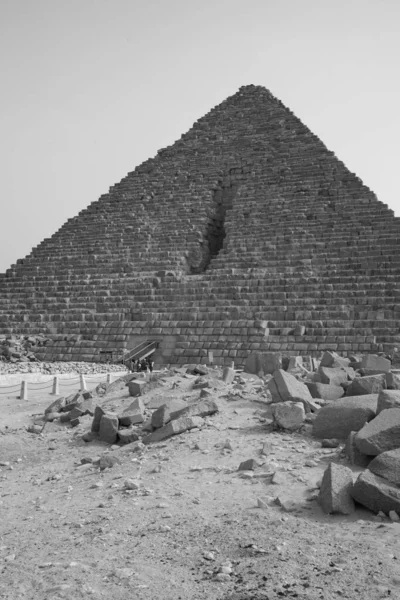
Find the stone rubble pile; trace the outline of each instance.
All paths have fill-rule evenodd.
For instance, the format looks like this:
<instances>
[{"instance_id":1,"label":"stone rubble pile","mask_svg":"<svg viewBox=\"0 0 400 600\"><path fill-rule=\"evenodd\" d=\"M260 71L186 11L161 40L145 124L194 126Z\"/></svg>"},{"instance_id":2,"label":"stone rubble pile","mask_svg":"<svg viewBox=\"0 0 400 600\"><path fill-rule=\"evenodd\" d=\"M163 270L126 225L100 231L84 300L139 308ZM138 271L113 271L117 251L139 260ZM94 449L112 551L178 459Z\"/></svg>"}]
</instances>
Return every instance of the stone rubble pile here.
<instances>
[{"instance_id":1,"label":"stone rubble pile","mask_svg":"<svg viewBox=\"0 0 400 600\"><path fill-rule=\"evenodd\" d=\"M269 361L274 368L273 373L256 378L251 390L262 403L268 406L272 430L311 435L321 443L322 448L338 448L349 466L333 462L326 469L321 484L318 498L323 510L328 513L351 514L358 503L377 513L388 515L400 514L400 418L400 377L391 370L391 363L387 358L376 355L341 357L335 353L326 351L319 362L314 359L305 368L302 357L281 362L264 356L264 365ZM112 384L102 384L92 393L86 392L56 399L46 410L42 419L37 420L30 430L40 434L48 423L57 422L74 428L79 425L86 428L81 438L86 442L101 441L115 448L134 443L140 448L192 430L198 431L212 423L212 418L220 409L216 398L218 394L228 392L227 398L234 399L241 397L249 374L228 367L220 369L199 365L177 368L151 374L129 373ZM185 399L162 394L156 395L150 393L153 387L178 374L180 380L170 388L185 386L191 392L198 391L196 398ZM105 407L104 400L114 391L129 391L128 403L118 411ZM254 458L239 464L239 471L253 471L259 464ZM293 502L280 498L280 506L290 506ZM273 477L278 481L280 473L274 473Z\"/></svg>"},{"instance_id":2,"label":"stone rubble pile","mask_svg":"<svg viewBox=\"0 0 400 600\"><path fill-rule=\"evenodd\" d=\"M19 335L0 335L0 362L19 363L29 363L37 360L35 352L40 349L43 351L43 347L45 347L49 339L43 335L31 335L27 336Z\"/></svg>"},{"instance_id":3,"label":"stone rubble pile","mask_svg":"<svg viewBox=\"0 0 400 600\"><path fill-rule=\"evenodd\" d=\"M295 366L291 373L278 368L268 384L273 404L273 416L278 426L284 429L295 430L302 427L308 413L314 437L324 440L334 439L346 441L344 452L351 466L365 468L353 484L353 473L349 467L331 463L324 474L319 497L324 512L348 514L355 510L355 501L375 512L388 514L394 511L400 515L400 490L397 486L400 470L400 376L391 371L391 361L382 356L374 355L342 357L333 352L325 352L315 372L308 372Z\"/></svg>"}]
</instances>

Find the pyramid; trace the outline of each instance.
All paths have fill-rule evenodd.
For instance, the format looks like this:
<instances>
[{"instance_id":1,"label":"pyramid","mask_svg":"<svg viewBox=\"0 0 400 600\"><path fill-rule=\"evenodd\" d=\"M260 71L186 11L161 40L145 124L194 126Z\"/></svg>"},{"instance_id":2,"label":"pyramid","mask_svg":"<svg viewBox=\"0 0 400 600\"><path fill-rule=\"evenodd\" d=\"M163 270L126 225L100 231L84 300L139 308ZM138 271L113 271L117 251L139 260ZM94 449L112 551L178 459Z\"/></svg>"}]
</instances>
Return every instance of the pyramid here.
<instances>
[{"instance_id":1,"label":"pyramid","mask_svg":"<svg viewBox=\"0 0 400 600\"><path fill-rule=\"evenodd\" d=\"M46 334L51 340L38 357L45 360L100 360L102 351L121 353L146 340L158 340L156 361L164 365L209 361L211 351L215 364L242 364L251 352L283 351L286 355L318 355L326 348L343 353L387 351L399 343L400 291L400 221L297 117L265 88L251 85L243 87L199 120L179 140L136 168L98 200L67 222L50 238L41 242L30 254L0 276L0 334Z\"/></svg>"}]
</instances>

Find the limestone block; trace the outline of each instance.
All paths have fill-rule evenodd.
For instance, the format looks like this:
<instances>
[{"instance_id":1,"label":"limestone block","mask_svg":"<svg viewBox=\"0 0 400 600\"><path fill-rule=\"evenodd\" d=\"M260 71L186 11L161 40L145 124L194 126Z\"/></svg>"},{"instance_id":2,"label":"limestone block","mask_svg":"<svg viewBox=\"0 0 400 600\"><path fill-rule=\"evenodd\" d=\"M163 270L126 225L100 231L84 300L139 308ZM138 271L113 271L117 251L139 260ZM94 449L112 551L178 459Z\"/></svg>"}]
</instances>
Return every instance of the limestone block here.
<instances>
[{"instance_id":1,"label":"limestone block","mask_svg":"<svg viewBox=\"0 0 400 600\"><path fill-rule=\"evenodd\" d=\"M118 439L120 443L125 444L129 444L139 440L139 437L138 432L133 429L129 428L125 428L127 429L120 429L118 432Z\"/></svg>"},{"instance_id":2,"label":"limestone block","mask_svg":"<svg viewBox=\"0 0 400 600\"><path fill-rule=\"evenodd\" d=\"M117 440L118 434L118 427L119 423L117 415L109 414L103 414L100 421L99 439L106 442L110 444L114 444Z\"/></svg>"},{"instance_id":3,"label":"limestone block","mask_svg":"<svg viewBox=\"0 0 400 600\"><path fill-rule=\"evenodd\" d=\"M372 394L378 394L381 390L386 388L386 379L384 374L377 374L364 377L358 377L353 380L348 388L346 392L348 396L352 396Z\"/></svg>"},{"instance_id":4,"label":"limestone block","mask_svg":"<svg viewBox=\"0 0 400 600\"><path fill-rule=\"evenodd\" d=\"M387 359L381 356L370 354L363 356L361 363L361 368L366 369L373 370L381 373L384 372L389 372L391 369L391 362Z\"/></svg>"},{"instance_id":5,"label":"limestone block","mask_svg":"<svg viewBox=\"0 0 400 600\"><path fill-rule=\"evenodd\" d=\"M390 408L400 408L400 390L389 390L381 390L378 396L377 411L377 415L383 410Z\"/></svg>"},{"instance_id":6,"label":"limestone block","mask_svg":"<svg viewBox=\"0 0 400 600\"><path fill-rule=\"evenodd\" d=\"M320 383L318 382L305 382L313 398L319 398L331 401L336 400L340 398L344 395L344 391L343 387L337 385Z\"/></svg>"},{"instance_id":7,"label":"limestone block","mask_svg":"<svg viewBox=\"0 0 400 600\"><path fill-rule=\"evenodd\" d=\"M144 420L144 405L142 399L138 397L121 413L118 416L119 422L121 426L125 426L127 427L136 423L142 423Z\"/></svg>"},{"instance_id":8,"label":"limestone block","mask_svg":"<svg viewBox=\"0 0 400 600\"><path fill-rule=\"evenodd\" d=\"M93 422L92 420L91 431L94 432L99 432L100 430L100 425L101 419L105 412L100 406L96 406L95 408Z\"/></svg>"},{"instance_id":9,"label":"limestone block","mask_svg":"<svg viewBox=\"0 0 400 600\"><path fill-rule=\"evenodd\" d=\"M272 414L276 427L293 431L298 429L303 425L305 418L305 412L303 403L297 402L286 401L272 405Z\"/></svg>"},{"instance_id":10,"label":"limestone block","mask_svg":"<svg viewBox=\"0 0 400 600\"><path fill-rule=\"evenodd\" d=\"M260 371L264 375L269 374L273 374L277 370L282 368L282 354L279 352L268 352L264 353L256 352L249 355L246 359L244 367L244 371L248 373L259 375Z\"/></svg>"},{"instance_id":11,"label":"limestone block","mask_svg":"<svg viewBox=\"0 0 400 600\"><path fill-rule=\"evenodd\" d=\"M45 410L45 415L49 413L60 412L65 405L66 401L65 397L59 397L50 404Z\"/></svg>"},{"instance_id":12,"label":"limestone block","mask_svg":"<svg viewBox=\"0 0 400 600\"><path fill-rule=\"evenodd\" d=\"M346 456L351 465L360 467L365 468L369 465L373 457L364 454L360 452L360 451L355 443L355 437L357 432L351 431L347 439L344 450Z\"/></svg>"},{"instance_id":13,"label":"limestone block","mask_svg":"<svg viewBox=\"0 0 400 600\"><path fill-rule=\"evenodd\" d=\"M319 377L320 382L323 383L333 385L339 385L348 381L348 375L347 371L342 368L332 368L320 366L317 373Z\"/></svg>"},{"instance_id":14,"label":"limestone block","mask_svg":"<svg viewBox=\"0 0 400 600\"><path fill-rule=\"evenodd\" d=\"M392 450L400 447L400 408L390 408L382 411L370 422L365 425L355 436L355 442L360 451L364 454L374 456L386 451Z\"/></svg>"},{"instance_id":15,"label":"limestone block","mask_svg":"<svg viewBox=\"0 0 400 600\"><path fill-rule=\"evenodd\" d=\"M368 467L370 471L392 483L400 485L400 448L384 452L375 457L369 464Z\"/></svg>"},{"instance_id":16,"label":"limestone block","mask_svg":"<svg viewBox=\"0 0 400 600\"><path fill-rule=\"evenodd\" d=\"M367 396L345 397L335 401L321 408L317 413L313 423L313 435L318 438L331 438L346 439L349 435L351 431L359 431L364 425L375 417L377 404L378 394L373 394Z\"/></svg>"},{"instance_id":17,"label":"limestone block","mask_svg":"<svg viewBox=\"0 0 400 600\"><path fill-rule=\"evenodd\" d=\"M355 483L352 490L352 496L355 501L361 504L377 514L381 511L387 514L393 510L400 514L400 490L396 485L391 483L367 469L360 474Z\"/></svg>"},{"instance_id":18,"label":"limestone block","mask_svg":"<svg viewBox=\"0 0 400 600\"><path fill-rule=\"evenodd\" d=\"M267 387L271 393L273 402L280 402L284 401L301 402L303 403L307 412L310 412L311 408L309 403L312 401L312 397L306 385L297 379L291 374L280 369L275 372L272 380L268 383Z\"/></svg>"},{"instance_id":19,"label":"limestone block","mask_svg":"<svg viewBox=\"0 0 400 600\"><path fill-rule=\"evenodd\" d=\"M388 389L395 390L400 390L400 377L399 375L395 373L389 372L390 373L386 373L386 384Z\"/></svg>"},{"instance_id":20,"label":"limestone block","mask_svg":"<svg viewBox=\"0 0 400 600\"><path fill-rule=\"evenodd\" d=\"M193 416L203 417L211 415L218 412L219 408L216 402L212 400L208 399L204 399L192 404L191 404L177 411L171 412L170 416L171 420L183 417L195 417Z\"/></svg>"},{"instance_id":21,"label":"limestone block","mask_svg":"<svg viewBox=\"0 0 400 600\"><path fill-rule=\"evenodd\" d=\"M129 381L128 386L130 396L140 396L145 394L146 388L148 386L148 382L140 379L141 380L137 379L138 380L133 380Z\"/></svg>"},{"instance_id":22,"label":"limestone block","mask_svg":"<svg viewBox=\"0 0 400 600\"><path fill-rule=\"evenodd\" d=\"M222 374L222 378L225 383L229 384L233 383L236 374L235 369L234 369L230 367L225 367Z\"/></svg>"},{"instance_id":23,"label":"limestone block","mask_svg":"<svg viewBox=\"0 0 400 600\"><path fill-rule=\"evenodd\" d=\"M151 423L152 427L156 429L162 427L168 423L171 419L171 413L175 413L185 409L187 407L187 403L179 399L171 399L168 403L161 405L152 415L151 419Z\"/></svg>"},{"instance_id":24,"label":"limestone block","mask_svg":"<svg viewBox=\"0 0 400 600\"><path fill-rule=\"evenodd\" d=\"M324 473L320 489L318 500L324 512L328 514L334 513L345 514L350 514L355 511L354 501L351 494L353 484L352 471L347 467L333 463L330 463Z\"/></svg>"},{"instance_id":25,"label":"limestone block","mask_svg":"<svg viewBox=\"0 0 400 600\"><path fill-rule=\"evenodd\" d=\"M154 431L150 434L146 436L142 440L144 444L148 444L153 442L157 442L172 436L197 427L201 427L204 423L204 419L200 417L195 416L193 417L181 417L175 420L171 421L163 427Z\"/></svg>"},{"instance_id":26,"label":"limestone block","mask_svg":"<svg viewBox=\"0 0 400 600\"><path fill-rule=\"evenodd\" d=\"M345 366L349 366L350 362L350 358L341 357L335 352L326 351L323 355L320 364L321 367L338 368Z\"/></svg>"}]
</instances>

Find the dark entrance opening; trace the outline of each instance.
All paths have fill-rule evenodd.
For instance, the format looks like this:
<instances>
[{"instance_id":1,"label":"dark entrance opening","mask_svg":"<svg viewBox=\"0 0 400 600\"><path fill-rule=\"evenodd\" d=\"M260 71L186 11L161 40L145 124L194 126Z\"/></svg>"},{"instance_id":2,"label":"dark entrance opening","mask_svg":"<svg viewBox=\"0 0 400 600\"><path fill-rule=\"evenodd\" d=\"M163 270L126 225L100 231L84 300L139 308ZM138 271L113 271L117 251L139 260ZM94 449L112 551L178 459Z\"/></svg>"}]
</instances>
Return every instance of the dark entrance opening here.
<instances>
[{"instance_id":1,"label":"dark entrance opening","mask_svg":"<svg viewBox=\"0 0 400 600\"><path fill-rule=\"evenodd\" d=\"M226 238L225 223L226 213L228 209L232 208L234 198L238 188L238 184L227 184L222 183L214 192L213 201L213 213L209 219L204 237L202 255L202 259L200 263L196 265L191 264L190 271L191 274L199 274L205 272L209 266L211 261L216 257L223 247L225 236Z\"/></svg>"}]
</instances>

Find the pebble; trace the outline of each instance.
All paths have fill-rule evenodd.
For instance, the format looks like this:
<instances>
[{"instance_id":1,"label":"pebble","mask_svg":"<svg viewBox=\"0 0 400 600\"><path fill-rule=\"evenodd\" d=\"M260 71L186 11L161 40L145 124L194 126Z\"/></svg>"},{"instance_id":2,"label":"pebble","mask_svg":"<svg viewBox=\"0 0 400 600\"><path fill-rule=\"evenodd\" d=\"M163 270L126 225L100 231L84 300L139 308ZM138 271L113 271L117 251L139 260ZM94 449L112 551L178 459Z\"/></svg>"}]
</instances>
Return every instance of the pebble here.
<instances>
[{"instance_id":1,"label":"pebble","mask_svg":"<svg viewBox=\"0 0 400 600\"><path fill-rule=\"evenodd\" d=\"M218 581L230 581L230 579L231 579L229 574L221 572L220 572L216 575L215 579Z\"/></svg>"},{"instance_id":2,"label":"pebble","mask_svg":"<svg viewBox=\"0 0 400 600\"><path fill-rule=\"evenodd\" d=\"M129 568L115 568L112 574L118 578L123 579L132 577L135 573L133 569Z\"/></svg>"},{"instance_id":3,"label":"pebble","mask_svg":"<svg viewBox=\"0 0 400 600\"><path fill-rule=\"evenodd\" d=\"M215 554L212 552L203 552L203 558L210 561L214 561L215 559Z\"/></svg>"},{"instance_id":4,"label":"pebble","mask_svg":"<svg viewBox=\"0 0 400 600\"><path fill-rule=\"evenodd\" d=\"M4 559L5 562L11 562L15 560L16 556L16 554L11 554L7 556Z\"/></svg>"},{"instance_id":5,"label":"pebble","mask_svg":"<svg viewBox=\"0 0 400 600\"><path fill-rule=\"evenodd\" d=\"M257 498L257 507L259 508L266 509L268 508L268 504L263 500L259 498Z\"/></svg>"},{"instance_id":6,"label":"pebble","mask_svg":"<svg viewBox=\"0 0 400 600\"><path fill-rule=\"evenodd\" d=\"M124 485L125 489L132 490L136 490L140 488L140 483L136 480L131 479L127 479L124 481Z\"/></svg>"}]
</instances>

